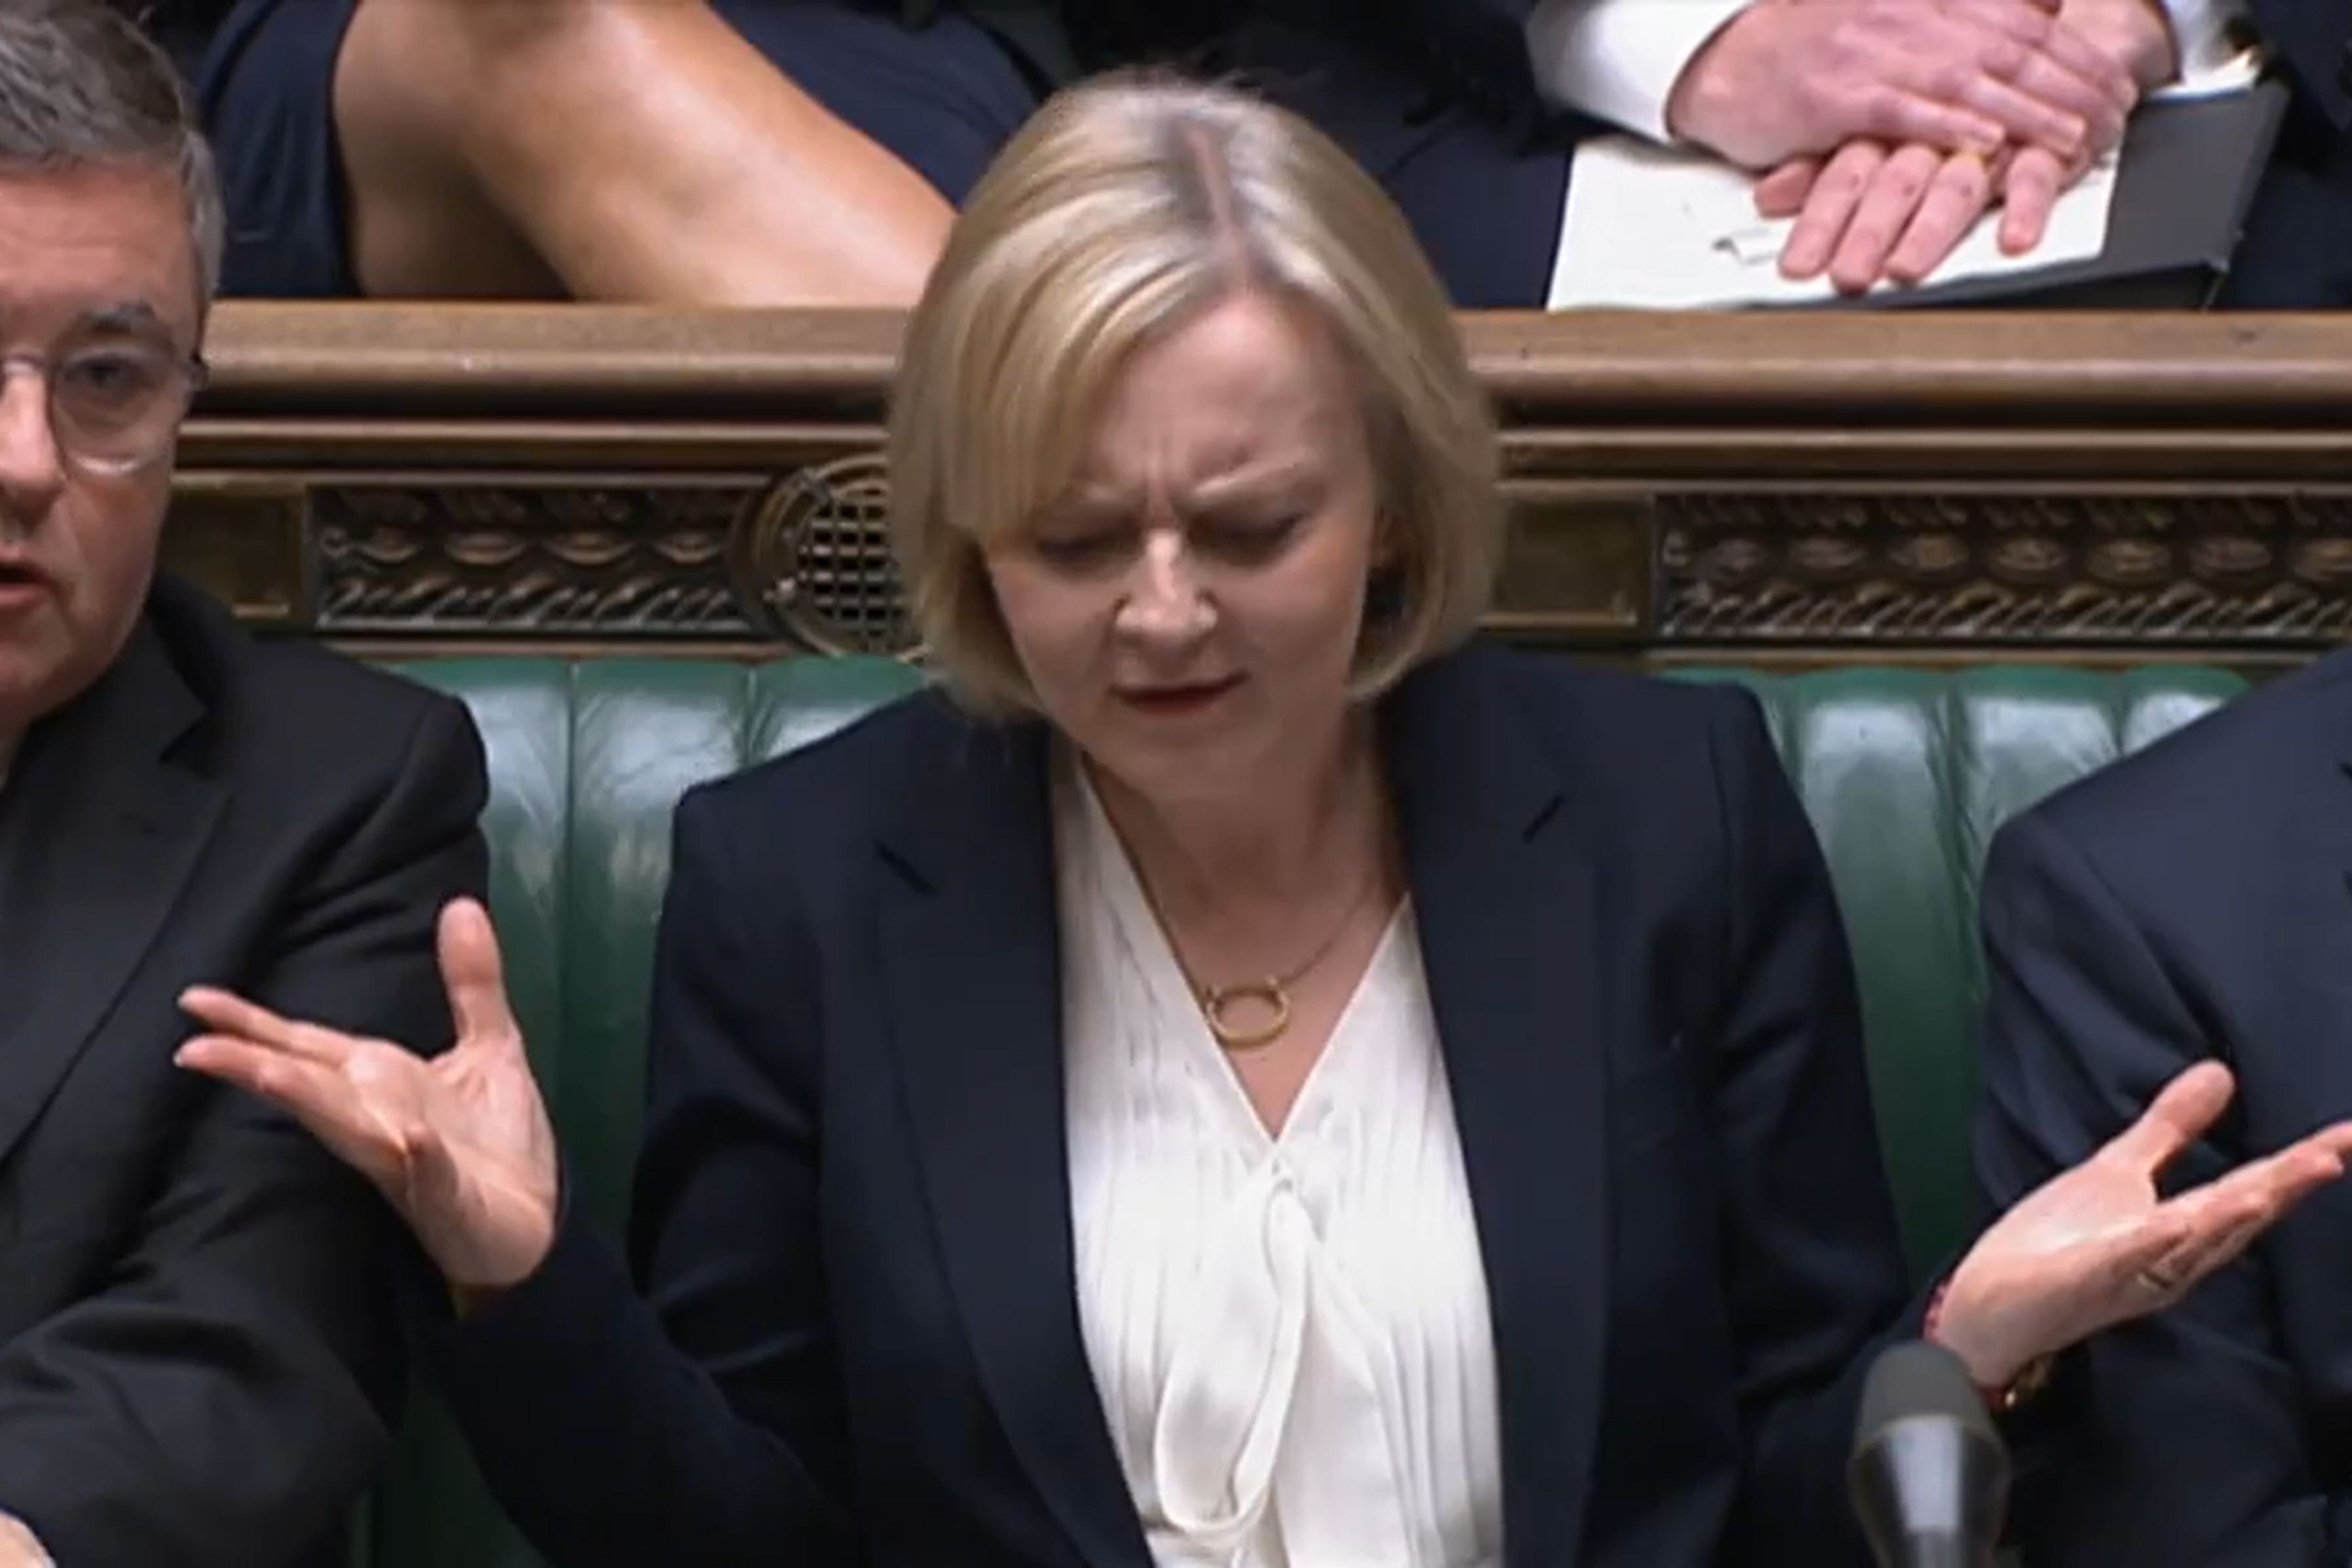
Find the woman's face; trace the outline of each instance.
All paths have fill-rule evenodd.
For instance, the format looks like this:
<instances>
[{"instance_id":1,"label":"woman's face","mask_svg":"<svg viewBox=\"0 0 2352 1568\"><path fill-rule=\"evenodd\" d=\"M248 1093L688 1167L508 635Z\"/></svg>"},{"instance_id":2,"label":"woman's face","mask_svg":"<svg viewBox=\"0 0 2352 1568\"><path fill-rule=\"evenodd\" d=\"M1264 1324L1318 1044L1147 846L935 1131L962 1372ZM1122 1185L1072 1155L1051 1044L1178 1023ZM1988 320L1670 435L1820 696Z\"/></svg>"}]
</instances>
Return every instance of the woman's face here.
<instances>
[{"instance_id":1,"label":"woman's face","mask_svg":"<svg viewBox=\"0 0 2352 1568\"><path fill-rule=\"evenodd\" d=\"M1070 490L1028 526L992 542L984 554L1002 616L1045 714L1101 768L1156 805L1238 801L1335 739L1345 707L1369 578L1381 549L1372 470L1353 379L1328 332L1304 309L1253 292L1234 296L1134 354L1101 406Z\"/></svg>"}]
</instances>

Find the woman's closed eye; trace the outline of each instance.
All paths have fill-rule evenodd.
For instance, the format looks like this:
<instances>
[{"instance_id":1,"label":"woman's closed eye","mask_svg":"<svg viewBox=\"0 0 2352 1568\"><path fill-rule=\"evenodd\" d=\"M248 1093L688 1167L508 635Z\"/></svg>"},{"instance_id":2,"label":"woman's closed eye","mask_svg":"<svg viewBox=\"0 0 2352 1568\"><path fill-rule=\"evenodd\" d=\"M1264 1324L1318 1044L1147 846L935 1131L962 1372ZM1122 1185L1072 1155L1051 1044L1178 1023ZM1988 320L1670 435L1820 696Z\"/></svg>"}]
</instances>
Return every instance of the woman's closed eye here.
<instances>
[{"instance_id":1,"label":"woman's closed eye","mask_svg":"<svg viewBox=\"0 0 2352 1568\"><path fill-rule=\"evenodd\" d=\"M1111 526L1050 530L1038 532L1030 541L1030 549L1042 563L1062 570L1076 571L1098 568L1120 560L1134 542L1133 530L1124 527Z\"/></svg>"},{"instance_id":2,"label":"woman's closed eye","mask_svg":"<svg viewBox=\"0 0 2352 1568\"><path fill-rule=\"evenodd\" d=\"M1242 563L1253 563L1273 559L1295 538L1306 518L1302 512L1266 518L1202 519L1193 524L1189 534L1197 548L1211 555Z\"/></svg>"}]
</instances>

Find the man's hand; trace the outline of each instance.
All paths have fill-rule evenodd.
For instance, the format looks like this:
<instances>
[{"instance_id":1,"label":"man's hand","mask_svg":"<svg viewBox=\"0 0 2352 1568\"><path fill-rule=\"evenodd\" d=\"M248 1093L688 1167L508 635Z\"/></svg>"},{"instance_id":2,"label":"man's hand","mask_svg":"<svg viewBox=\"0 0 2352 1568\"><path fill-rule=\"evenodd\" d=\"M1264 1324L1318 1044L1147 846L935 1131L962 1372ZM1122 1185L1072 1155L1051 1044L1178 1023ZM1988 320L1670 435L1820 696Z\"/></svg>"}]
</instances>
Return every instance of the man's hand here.
<instances>
[{"instance_id":1,"label":"man's hand","mask_svg":"<svg viewBox=\"0 0 2352 1568\"><path fill-rule=\"evenodd\" d=\"M2179 47L2164 0L2063 0L2057 13L2063 26L2119 64L2134 84L2135 99L2172 82L2179 72Z\"/></svg>"},{"instance_id":2,"label":"man's hand","mask_svg":"<svg viewBox=\"0 0 2352 1568\"><path fill-rule=\"evenodd\" d=\"M57 1568L29 1528L13 1516L0 1512L0 1568Z\"/></svg>"},{"instance_id":3,"label":"man's hand","mask_svg":"<svg viewBox=\"0 0 2352 1568\"><path fill-rule=\"evenodd\" d=\"M1876 142L1858 140L1824 163L1811 160L1793 161L1759 182L1755 195L1759 214L1769 217L1797 216L1779 263L1785 278L1807 279L1827 272L1841 292L1864 292L1884 278L1909 285L1925 280L1993 205L2004 207L1999 242L2005 254L2022 255L2040 242L2058 194L2088 168L2087 161L2063 163L2045 148L2013 149L1988 160L1971 153L1945 153L1918 142L1891 152Z\"/></svg>"},{"instance_id":4,"label":"man's hand","mask_svg":"<svg viewBox=\"0 0 2352 1568\"><path fill-rule=\"evenodd\" d=\"M1704 47L1677 81L1667 109L1670 131L1744 167L1769 169L1799 156L1827 154L1859 138L1992 155L2005 143L2045 146L2062 160L2076 159L2116 140L2134 96L2133 79L2116 57L2060 21L2045 0L1757 0ZM2102 5L2145 5L2148 0L2097 0Z\"/></svg>"},{"instance_id":5,"label":"man's hand","mask_svg":"<svg viewBox=\"0 0 2352 1568\"><path fill-rule=\"evenodd\" d=\"M2112 143L2095 142L2070 159L2043 145L2011 145L1989 158L1917 142L1891 151L1879 142L1857 138L1827 159L1790 159L1758 184L1758 211L1767 217L1798 216L1780 259L1784 277L1807 279L1826 271L1841 292L1861 292L1884 279L1912 285L1927 279L1990 206L2003 207L1999 243L2005 255L2024 255L2041 242L2056 200ZM2177 75L2176 46L2159 0L2066 0L2057 19L2058 33L2074 37L2114 60L2128 82L2127 110L2141 93Z\"/></svg>"}]
</instances>

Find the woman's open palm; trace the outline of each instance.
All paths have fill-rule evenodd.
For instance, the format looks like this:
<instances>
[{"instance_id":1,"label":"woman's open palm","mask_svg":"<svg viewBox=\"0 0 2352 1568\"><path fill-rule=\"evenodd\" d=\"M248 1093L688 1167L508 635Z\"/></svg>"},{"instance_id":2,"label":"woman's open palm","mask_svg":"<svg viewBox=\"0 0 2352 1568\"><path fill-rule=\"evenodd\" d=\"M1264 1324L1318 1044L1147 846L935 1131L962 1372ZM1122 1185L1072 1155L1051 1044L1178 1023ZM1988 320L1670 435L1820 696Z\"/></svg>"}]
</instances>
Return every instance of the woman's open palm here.
<instances>
[{"instance_id":1,"label":"woman's open palm","mask_svg":"<svg viewBox=\"0 0 2352 1568\"><path fill-rule=\"evenodd\" d=\"M452 1285L478 1289L506 1288L532 1273L552 1246L559 1174L552 1131L506 995L495 931L480 904L461 899L443 910L437 928L438 959L457 1036L450 1049L428 1060L398 1043L361 1037L280 1016L239 996L210 987L191 988L180 1004L210 1031L184 1043L175 1058L181 1065L230 1083L280 1106L377 1186L404 1216Z\"/></svg>"},{"instance_id":2,"label":"woman's open palm","mask_svg":"<svg viewBox=\"0 0 2352 1568\"><path fill-rule=\"evenodd\" d=\"M1948 1281L1940 1340L1965 1358L1982 1382L1997 1385L2037 1356L2055 1352L2106 1328L2170 1307L2242 1252L2305 1197L2343 1175L2352 1150L2352 1122L2336 1122L2183 1193L2167 1198L2158 1185L2163 1173L2216 1123L2234 1095L2234 1078L2221 1063L2208 1059L2178 1073L2137 1121L2086 1160L2053 1176L1994 1221L1959 1264Z\"/></svg>"}]
</instances>

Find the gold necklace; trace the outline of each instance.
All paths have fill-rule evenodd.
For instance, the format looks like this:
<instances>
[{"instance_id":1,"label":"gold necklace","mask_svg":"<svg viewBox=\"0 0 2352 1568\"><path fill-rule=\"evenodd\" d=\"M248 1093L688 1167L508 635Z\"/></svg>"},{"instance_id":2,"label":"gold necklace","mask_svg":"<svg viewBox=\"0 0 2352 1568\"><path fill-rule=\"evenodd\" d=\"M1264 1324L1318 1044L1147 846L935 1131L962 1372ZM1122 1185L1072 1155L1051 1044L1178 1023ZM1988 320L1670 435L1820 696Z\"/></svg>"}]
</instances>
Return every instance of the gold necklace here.
<instances>
[{"instance_id":1,"label":"gold necklace","mask_svg":"<svg viewBox=\"0 0 2352 1568\"><path fill-rule=\"evenodd\" d=\"M1205 985L1199 981L1181 954L1173 931L1145 879L1139 874L1136 879L1162 929L1171 952L1200 1007L1207 1026L1222 1048L1229 1052L1253 1050L1272 1044L1287 1030L1293 1013L1288 987L1304 978L1329 953L1359 909L1378 886L1381 869L1377 860L1372 872L1356 896L1348 902L1332 929L1308 957L1285 973L1222 985ZM1230 1023L1225 1011L1245 1000L1257 1000L1272 1012L1270 1020L1253 1030Z\"/></svg>"}]
</instances>

